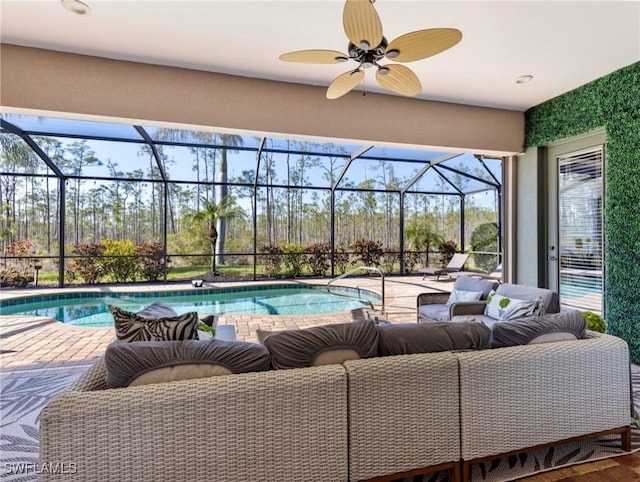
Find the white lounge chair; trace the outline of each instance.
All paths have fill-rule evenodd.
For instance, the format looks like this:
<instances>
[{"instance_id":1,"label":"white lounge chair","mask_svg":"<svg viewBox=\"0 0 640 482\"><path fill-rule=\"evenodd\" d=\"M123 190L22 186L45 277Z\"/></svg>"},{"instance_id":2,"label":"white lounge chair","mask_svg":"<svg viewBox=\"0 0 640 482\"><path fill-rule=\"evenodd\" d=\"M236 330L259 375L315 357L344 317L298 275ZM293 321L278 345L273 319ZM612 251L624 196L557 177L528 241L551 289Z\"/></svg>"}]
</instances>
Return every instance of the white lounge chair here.
<instances>
[{"instance_id":1,"label":"white lounge chair","mask_svg":"<svg viewBox=\"0 0 640 482\"><path fill-rule=\"evenodd\" d=\"M433 268L429 268L429 267L418 270L418 272L423 273L423 281L427 275L436 276L438 281L441 276L447 275L445 276L451 277L451 273L457 272L461 270L468 259L469 255L464 253L455 253L450 261L446 267Z\"/></svg>"}]
</instances>

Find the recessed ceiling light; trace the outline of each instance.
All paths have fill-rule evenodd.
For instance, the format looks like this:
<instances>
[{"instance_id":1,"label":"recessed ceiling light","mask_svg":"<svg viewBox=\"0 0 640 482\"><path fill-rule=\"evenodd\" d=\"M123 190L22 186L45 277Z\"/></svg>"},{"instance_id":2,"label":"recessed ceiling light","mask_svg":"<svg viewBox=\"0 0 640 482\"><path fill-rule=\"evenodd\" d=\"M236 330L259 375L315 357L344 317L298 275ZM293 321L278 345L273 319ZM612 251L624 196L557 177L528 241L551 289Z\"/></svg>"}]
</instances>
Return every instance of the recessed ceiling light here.
<instances>
[{"instance_id":1,"label":"recessed ceiling light","mask_svg":"<svg viewBox=\"0 0 640 482\"><path fill-rule=\"evenodd\" d=\"M90 7L86 4L79 0L60 0L64 8L73 13L80 15L86 15L90 13Z\"/></svg>"},{"instance_id":2,"label":"recessed ceiling light","mask_svg":"<svg viewBox=\"0 0 640 482\"><path fill-rule=\"evenodd\" d=\"M516 78L515 82L518 84L523 84L531 81L532 79L533 81L533 76L531 75L524 75L517 78Z\"/></svg>"}]
</instances>

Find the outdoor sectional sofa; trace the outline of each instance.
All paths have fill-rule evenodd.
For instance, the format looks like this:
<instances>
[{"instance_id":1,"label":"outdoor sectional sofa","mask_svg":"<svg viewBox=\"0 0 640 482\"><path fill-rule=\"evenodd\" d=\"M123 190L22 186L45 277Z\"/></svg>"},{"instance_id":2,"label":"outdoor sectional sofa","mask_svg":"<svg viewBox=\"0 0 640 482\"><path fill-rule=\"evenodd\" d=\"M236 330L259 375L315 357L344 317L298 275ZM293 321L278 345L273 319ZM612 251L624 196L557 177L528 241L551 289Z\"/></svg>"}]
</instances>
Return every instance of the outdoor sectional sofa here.
<instances>
[{"instance_id":1,"label":"outdoor sectional sofa","mask_svg":"<svg viewBox=\"0 0 640 482\"><path fill-rule=\"evenodd\" d=\"M74 463L77 469L74 480L224 481L336 481L387 480L435 470L451 470L453 480L468 480L471 464L537 446L608 433L620 434L623 447L630 450L630 391L628 347L622 339L586 331L586 339L489 349L487 328L478 323L375 325L369 321L351 323L358 329L375 330L376 356L320 366L265 371L108 389L105 359L101 360L65 392L52 400L40 414L40 463ZM287 349L302 342L292 333L282 341L273 334L266 337L265 345L275 352L279 343ZM447 339L466 349L414 354L424 335L433 352L446 347ZM329 336L317 326L314 336L330 341L340 337L342 325L334 325ZM42 481L63 480L65 475L42 474ZM335 343L341 353L361 348ZM225 348L229 342L212 342ZM365 339L362 331L354 338Z\"/></svg>"}]
</instances>

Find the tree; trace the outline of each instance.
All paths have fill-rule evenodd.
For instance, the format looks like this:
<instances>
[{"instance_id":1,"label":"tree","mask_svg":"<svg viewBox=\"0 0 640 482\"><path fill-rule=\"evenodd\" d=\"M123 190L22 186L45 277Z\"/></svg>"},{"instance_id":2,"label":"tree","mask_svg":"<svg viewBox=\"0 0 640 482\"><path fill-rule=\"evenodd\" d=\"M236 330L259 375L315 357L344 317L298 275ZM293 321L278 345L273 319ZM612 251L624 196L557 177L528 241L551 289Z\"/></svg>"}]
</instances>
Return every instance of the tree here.
<instances>
[{"instance_id":1,"label":"tree","mask_svg":"<svg viewBox=\"0 0 640 482\"><path fill-rule=\"evenodd\" d=\"M429 259L429 254L431 246L442 242L442 237L438 234L430 229L425 223L414 222L405 228L405 236L411 243L414 249L419 250L425 250L425 261L424 265L428 267Z\"/></svg>"},{"instance_id":2,"label":"tree","mask_svg":"<svg viewBox=\"0 0 640 482\"><path fill-rule=\"evenodd\" d=\"M195 213L192 217L194 221L200 222L205 221L208 227L207 238L211 244L211 249L212 253L211 260L211 269L213 274L216 275L216 250L218 238L218 233L217 226L220 219L230 219L244 216L244 212L241 207L237 205L232 197L226 195L219 203L213 200L201 199L201 210Z\"/></svg>"},{"instance_id":3,"label":"tree","mask_svg":"<svg viewBox=\"0 0 640 482\"><path fill-rule=\"evenodd\" d=\"M221 153L219 175L218 199L221 201L228 197L228 169L227 154L229 150L233 151L234 149L224 148ZM217 222L218 223L217 228L218 233L217 244L217 250L220 254L220 262L224 264L224 249L226 234L226 217L218 217ZM220 136L223 145L231 148L242 146L244 141L242 137L238 135L224 134Z\"/></svg>"},{"instance_id":4,"label":"tree","mask_svg":"<svg viewBox=\"0 0 640 482\"><path fill-rule=\"evenodd\" d=\"M498 249L498 225L494 222L489 222L478 225L471 235L471 247L474 252L474 259L476 267L489 272L496 268L498 261L498 257L492 253L497 253Z\"/></svg>"},{"instance_id":5,"label":"tree","mask_svg":"<svg viewBox=\"0 0 640 482\"><path fill-rule=\"evenodd\" d=\"M75 244L79 244L80 239L84 238L84 233L81 233L81 223L82 197L81 193L82 179L81 177L85 168L93 166L98 166L102 165L102 161L95 157L95 153L90 147L85 139L80 141L76 141L67 146L66 150L71 156L72 170L72 174L76 176L75 187L72 192L74 197L73 204L73 220Z\"/></svg>"}]
</instances>

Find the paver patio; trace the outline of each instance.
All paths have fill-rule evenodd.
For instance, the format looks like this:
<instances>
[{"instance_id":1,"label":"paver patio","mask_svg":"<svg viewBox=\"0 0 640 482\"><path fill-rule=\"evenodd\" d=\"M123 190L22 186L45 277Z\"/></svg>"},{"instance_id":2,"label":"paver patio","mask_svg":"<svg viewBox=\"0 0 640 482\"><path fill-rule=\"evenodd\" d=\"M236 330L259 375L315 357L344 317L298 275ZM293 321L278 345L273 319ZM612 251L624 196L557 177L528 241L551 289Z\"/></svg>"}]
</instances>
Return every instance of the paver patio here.
<instances>
[{"instance_id":1,"label":"paver patio","mask_svg":"<svg viewBox=\"0 0 640 482\"><path fill-rule=\"evenodd\" d=\"M46 317L0 316L0 378L29 377L57 373L65 374L83 371L105 352L106 347L114 338L114 328L93 328L68 325ZM238 340L257 342L256 329L279 330L310 327L335 322L344 322L366 318L366 310L360 309L351 311L330 314L286 316L239 314L221 314L219 323L235 325ZM385 318L393 322L416 322L415 307L417 294L427 291L450 291L453 280L422 280L422 276L385 277ZM89 287L5 289L0 294L0 299L60 292L88 291L130 292L134 290L160 291L165 290L192 289L190 283L178 283ZM381 282L379 277L354 277L341 280L337 285L364 288L380 293ZM249 284L246 282L207 283L207 287L229 287ZM326 279L294 282L326 285Z\"/></svg>"}]
</instances>

